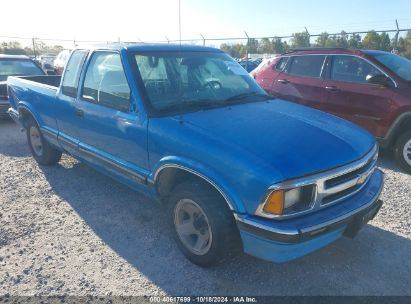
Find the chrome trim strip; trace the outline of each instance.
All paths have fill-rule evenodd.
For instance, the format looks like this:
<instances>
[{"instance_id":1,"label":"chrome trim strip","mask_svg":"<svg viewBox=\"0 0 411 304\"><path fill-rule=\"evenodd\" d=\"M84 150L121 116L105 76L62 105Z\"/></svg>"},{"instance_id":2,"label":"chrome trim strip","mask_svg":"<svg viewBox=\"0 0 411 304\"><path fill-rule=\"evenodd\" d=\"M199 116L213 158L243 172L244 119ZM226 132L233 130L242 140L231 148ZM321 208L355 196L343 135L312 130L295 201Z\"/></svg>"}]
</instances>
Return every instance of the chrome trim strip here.
<instances>
[{"instance_id":1,"label":"chrome trim strip","mask_svg":"<svg viewBox=\"0 0 411 304\"><path fill-rule=\"evenodd\" d=\"M46 128L42 127L43 128L40 128L42 133L45 135L46 135L56 140L57 140L58 136L58 134Z\"/></svg>"},{"instance_id":2,"label":"chrome trim strip","mask_svg":"<svg viewBox=\"0 0 411 304\"><path fill-rule=\"evenodd\" d=\"M327 207L351 196L360 191L367 182L370 176L374 170L376 165L378 154L378 147L376 144L364 157L352 163L324 172L305 177L290 180L273 185L269 187L266 197L259 205L256 210L255 214L267 218L283 219L298 216L325 207ZM273 191L280 190L285 190L312 185L313 184L315 193L313 201L309 208L305 210L291 214L279 215L275 215L264 212L264 206L269 196ZM322 205L322 200L329 195L337 193L349 188L343 189L343 184L329 189L325 189L325 183L326 181L352 172L365 166L372 158L374 160L369 169L358 177L354 177L348 182L344 184L346 186L359 184L363 185L358 189L348 194L329 203ZM356 184L353 184L355 179Z\"/></svg>"},{"instance_id":3,"label":"chrome trim strip","mask_svg":"<svg viewBox=\"0 0 411 304\"><path fill-rule=\"evenodd\" d=\"M291 230L283 230L273 227L268 226L254 222L254 221L242 218L237 214L234 214L234 216L236 220L255 227L271 232L279 234L283 234L292 236L300 234L299 233L299 231L295 229Z\"/></svg>"},{"instance_id":4,"label":"chrome trim strip","mask_svg":"<svg viewBox=\"0 0 411 304\"><path fill-rule=\"evenodd\" d=\"M60 134L59 134L57 138L60 143L61 144L65 145L69 147L74 150L77 150L78 148L78 144L75 143L65 137ZM64 146L63 147L64 149Z\"/></svg>"},{"instance_id":5,"label":"chrome trim strip","mask_svg":"<svg viewBox=\"0 0 411 304\"><path fill-rule=\"evenodd\" d=\"M166 164L164 165L159 167L155 173L152 181L149 181L155 184L159 173L164 169L169 168L175 168L183 170L193 174L203 179L214 187L223 197L228 205L230 209L230 210L235 211L234 207L233 209L233 204L226 194L222 191L220 187L219 187L211 180L207 177L200 173L194 170L180 165L172 164Z\"/></svg>"},{"instance_id":6,"label":"chrome trim strip","mask_svg":"<svg viewBox=\"0 0 411 304\"><path fill-rule=\"evenodd\" d=\"M128 177L132 179L137 182L146 184L147 182L147 178L140 174L121 165L114 161L101 156L96 153L89 150L82 146L79 146L79 152L84 154L89 157L92 158L98 162L102 163L110 167L119 173Z\"/></svg>"}]
</instances>

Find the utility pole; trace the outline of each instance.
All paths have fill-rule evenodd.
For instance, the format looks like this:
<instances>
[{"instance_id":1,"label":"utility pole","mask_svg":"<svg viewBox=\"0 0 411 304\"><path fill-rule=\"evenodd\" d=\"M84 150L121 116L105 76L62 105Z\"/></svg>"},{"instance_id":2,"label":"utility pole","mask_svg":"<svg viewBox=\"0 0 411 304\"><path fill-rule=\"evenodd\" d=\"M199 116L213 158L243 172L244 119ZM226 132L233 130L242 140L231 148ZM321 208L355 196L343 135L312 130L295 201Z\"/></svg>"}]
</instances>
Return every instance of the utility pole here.
<instances>
[{"instance_id":1,"label":"utility pole","mask_svg":"<svg viewBox=\"0 0 411 304\"><path fill-rule=\"evenodd\" d=\"M306 26L305 29L305 30L308 36L308 45L309 43L308 47L312 46L311 45L310 42L310 38L311 36Z\"/></svg>"},{"instance_id":2,"label":"utility pole","mask_svg":"<svg viewBox=\"0 0 411 304\"><path fill-rule=\"evenodd\" d=\"M201 38L202 36L203 42L203 46L205 46L205 40L204 36L200 33Z\"/></svg>"},{"instance_id":3,"label":"utility pole","mask_svg":"<svg viewBox=\"0 0 411 304\"><path fill-rule=\"evenodd\" d=\"M244 32L247 38L246 53L246 57L248 61L248 56L249 54L248 50L250 42L250 39L246 31L244 29Z\"/></svg>"},{"instance_id":4,"label":"utility pole","mask_svg":"<svg viewBox=\"0 0 411 304\"><path fill-rule=\"evenodd\" d=\"M400 30L399 27L398 21L397 19L395 20L396 24L397 31L394 38L393 48L392 53L397 54L398 52L398 42Z\"/></svg>"},{"instance_id":5,"label":"utility pole","mask_svg":"<svg viewBox=\"0 0 411 304\"><path fill-rule=\"evenodd\" d=\"M35 44L35 39L33 36L32 40L32 44L33 48L34 57L37 58L37 56Z\"/></svg>"}]
</instances>

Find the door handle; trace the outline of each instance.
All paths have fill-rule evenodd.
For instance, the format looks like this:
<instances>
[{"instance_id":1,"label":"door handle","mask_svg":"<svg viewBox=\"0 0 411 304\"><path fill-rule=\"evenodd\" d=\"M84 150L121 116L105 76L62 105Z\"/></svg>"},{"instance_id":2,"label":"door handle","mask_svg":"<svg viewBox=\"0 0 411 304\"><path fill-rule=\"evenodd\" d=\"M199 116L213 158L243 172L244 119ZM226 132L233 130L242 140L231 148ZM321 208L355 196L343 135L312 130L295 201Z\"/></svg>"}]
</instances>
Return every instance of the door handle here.
<instances>
[{"instance_id":1,"label":"door handle","mask_svg":"<svg viewBox=\"0 0 411 304\"><path fill-rule=\"evenodd\" d=\"M287 84L290 82L288 80L284 79L279 79L276 81L282 84Z\"/></svg>"},{"instance_id":2,"label":"door handle","mask_svg":"<svg viewBox=\"0 0 411 304\"><path fill-rule=\"evenodd\" d=\"M85 116L84 115L84 111L78 108L76 108L75 111L75 115L81 117Z\"/></svg>"},{"instance_id":3,"label":"door handle","mask_svg":"<svg viewBox=\"0 0 411 304\"><path fill-rule=\"evenodd\" d=\"M335 86L326 86L325 89L329 91L336 92L340 90Z\"/></svg>"}]
</instances>

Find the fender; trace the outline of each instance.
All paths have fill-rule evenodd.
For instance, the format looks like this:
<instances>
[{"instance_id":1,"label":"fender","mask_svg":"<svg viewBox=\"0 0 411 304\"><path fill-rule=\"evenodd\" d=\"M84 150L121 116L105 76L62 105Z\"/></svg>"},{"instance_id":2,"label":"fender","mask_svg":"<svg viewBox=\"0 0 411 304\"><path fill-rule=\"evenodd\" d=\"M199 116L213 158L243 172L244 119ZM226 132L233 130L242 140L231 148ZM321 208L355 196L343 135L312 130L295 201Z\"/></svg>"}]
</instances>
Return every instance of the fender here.
<instances>
[{"instance_id":1,"label":"fender","mask_svg":"<svg viewBox=\"0 0 411 304\"><path fill-rule=\"evenodd\" d=\"M407 111L409 112L405 112L398 116L389 129L385 137L379 139L385 142L390 142L393 137L396 133L398 129L398 128L404 120L409 119L411 118L411 111Z\"/></svg>"},{"instance_id":2,"label":"fender","mask_svg":"<svg viewBox=\"0 0 411 304\"><path fill-rule=\"evenodd\" d=\"M160 172L167 168L177 168L191 173L201 178L210 184L222 195L229 207L233 212L240 213L245 213L245 209L238 195L231 190L232 188L227 185L225 181L216 173L211 169L196 161L189 159L176 156L167 156L159 160L155 165L151 173L147 178L147 182L155 185Z\"/></svg>"},{"instance_id":3,"label":"fender","mask_svg":"<svg viewBox=\"0 0 411 304\"><path fill-rule=\"evenodd\" d=\"M21 114L21 110L23 109L28 112L30 113L30 114L36 122L39 127L41 128L44 124L41 119L41 118L34 109L31 104L25 101L19 101L17 105L17 109L19 114L19 118L20 120L22 119ZM24 122L23 125L25 128Z\"/></svg>"}]
</instances>

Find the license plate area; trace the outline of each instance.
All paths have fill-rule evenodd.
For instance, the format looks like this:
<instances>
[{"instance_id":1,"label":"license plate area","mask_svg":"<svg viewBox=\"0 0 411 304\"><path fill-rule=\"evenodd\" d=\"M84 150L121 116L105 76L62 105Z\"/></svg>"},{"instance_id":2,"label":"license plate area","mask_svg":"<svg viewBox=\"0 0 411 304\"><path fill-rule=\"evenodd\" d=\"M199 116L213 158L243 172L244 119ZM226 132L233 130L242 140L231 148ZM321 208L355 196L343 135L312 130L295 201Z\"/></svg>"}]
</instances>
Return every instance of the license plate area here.
<instances>
[{"instance_id":1,"label":"license plate area","mask_svg":"<svg viewBox=\"0 0 411 304\"><path fill-rule=\"evenodd\" d=\"M356 236L361 228L371 220L373 219L378 212L382 205L382 201L378 201L378 203L372 208L363 213L361 213L357 215L351 220L346 229L344 233L344 236L352 238Z\"/></svg>"}]
</instances>

